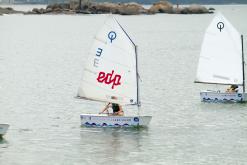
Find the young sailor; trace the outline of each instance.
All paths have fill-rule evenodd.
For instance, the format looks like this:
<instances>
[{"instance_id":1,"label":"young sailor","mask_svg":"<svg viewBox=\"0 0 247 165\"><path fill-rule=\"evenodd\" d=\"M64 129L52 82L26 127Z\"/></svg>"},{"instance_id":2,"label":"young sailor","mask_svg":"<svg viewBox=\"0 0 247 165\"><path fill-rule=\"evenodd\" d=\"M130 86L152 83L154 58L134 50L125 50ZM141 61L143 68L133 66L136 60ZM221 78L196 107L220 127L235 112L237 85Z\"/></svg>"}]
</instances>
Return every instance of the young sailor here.
<instances>
[{"instance_id":1,"label":"young sailor","mask_svg":"<svg viewBox=\"0 0 247 165\"><path fill-rule=\"evenodd\" d=\"M227 90L226 92L233 93L238 92L238 86L236 85L231 85Z\"/></svg>"},{"instance_id":2,"label":"young sailor","mask_svg":"<svg viewBox=\"0 0 247 165\"><path fill-rule=\"evenodd\" d=\"M115 103L111 103L109 102L105 107L99 114L104 113L106 110L109 115L109 110L108 112L109 107L111 107L113 111L113 113L111 115L123 116L124 114L123 110L121 105ZM112 99L118 99L116 97L112 97Z\"/></svg>"}]
</instances>

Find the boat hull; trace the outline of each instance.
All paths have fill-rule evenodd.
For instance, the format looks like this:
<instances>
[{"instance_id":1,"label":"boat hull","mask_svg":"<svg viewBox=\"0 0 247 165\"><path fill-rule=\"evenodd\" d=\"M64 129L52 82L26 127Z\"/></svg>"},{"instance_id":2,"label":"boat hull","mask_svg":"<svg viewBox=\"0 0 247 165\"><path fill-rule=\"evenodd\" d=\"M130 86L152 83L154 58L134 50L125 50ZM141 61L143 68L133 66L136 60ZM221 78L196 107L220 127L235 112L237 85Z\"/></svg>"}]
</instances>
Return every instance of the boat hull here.
<instances>
[{"instance_id":1,"label":"boat hull","mask_svg":"<svg viewBox=\"0 0 247 165\"><path fill-rule=\"evenodd\" d=\"M9 126L8 124L0 124L0 137L1 137L6 134L7 130L8 130Z\"/></svg>"},{"instance_id":2,"label":"boat hull","mask_svg":"<svg viewBox=\"0 0 247 165\"><path fill-rule=\"evenodd\" d=\"M81 125L84 126L104 127L125 127L142 126L147 126L150 122L152 117L150 116L115 116L104 114L82 114L80 115L81 121Z\"/></svg>"},{"instance_id":3,"label":"boat hull","mask_svg":"<svg viewBox=\"0 0 247 165\"><path fill-rule=\"evenodd\" d=\"M247 93L230 93L224 92L208 91L202 91L201 93L200 91L200 95L201 101L206 102L246 102L247 100Z\"/></svg>"}]
</instances>

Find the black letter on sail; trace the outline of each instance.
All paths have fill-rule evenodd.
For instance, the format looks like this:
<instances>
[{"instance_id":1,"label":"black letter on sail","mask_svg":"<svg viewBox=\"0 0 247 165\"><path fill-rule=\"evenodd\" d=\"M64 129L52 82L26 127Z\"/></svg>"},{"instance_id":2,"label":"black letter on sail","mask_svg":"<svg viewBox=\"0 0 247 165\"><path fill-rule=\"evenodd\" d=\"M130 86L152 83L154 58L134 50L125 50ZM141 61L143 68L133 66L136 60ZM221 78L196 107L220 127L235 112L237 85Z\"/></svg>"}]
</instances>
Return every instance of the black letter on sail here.
<instances>
[{"instance_id":1,"label":"black letter on sail","mask_svg":"<svg viewBox=\"0 0 247 165\"><path fill-rule=\"evenodd\" d=\"M222 22L218 22L217 27L220 31L221 33L221 31L224 27L224 23Z\"/></svg>"}]
</instances>

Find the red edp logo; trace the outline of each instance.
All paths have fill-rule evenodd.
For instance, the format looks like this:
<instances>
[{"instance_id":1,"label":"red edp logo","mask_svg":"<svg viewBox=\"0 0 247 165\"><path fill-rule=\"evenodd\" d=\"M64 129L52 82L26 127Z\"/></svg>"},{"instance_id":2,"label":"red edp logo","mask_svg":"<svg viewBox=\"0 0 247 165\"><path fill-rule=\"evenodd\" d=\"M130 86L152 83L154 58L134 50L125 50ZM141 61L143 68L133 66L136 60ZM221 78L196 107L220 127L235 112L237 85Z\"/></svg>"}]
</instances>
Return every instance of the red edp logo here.
<instances>
[{"instance_id":1,"label":"red edp logo","mask_svg":"<svg viewBox=\"0 0 247 165\"><path fill-rule=\"evenodd\" d=\"M121 79L121 75L115 74L115 77L114 75L114 71L113 69L111 73L99 72L97 80L99 83L112 84L112 87L110 88L114 89L114 86L121 85L120 81Z\"/></svg>"}]
</instances>

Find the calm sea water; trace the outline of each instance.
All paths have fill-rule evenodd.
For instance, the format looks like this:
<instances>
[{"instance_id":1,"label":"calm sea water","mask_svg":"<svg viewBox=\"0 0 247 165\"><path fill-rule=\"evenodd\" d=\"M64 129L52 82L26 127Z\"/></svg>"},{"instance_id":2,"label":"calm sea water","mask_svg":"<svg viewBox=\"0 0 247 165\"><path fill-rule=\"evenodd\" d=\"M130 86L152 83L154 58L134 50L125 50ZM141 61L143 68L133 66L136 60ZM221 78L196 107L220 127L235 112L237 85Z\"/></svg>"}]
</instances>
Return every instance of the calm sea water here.
<instances>
[{"instance_id":1,"label":"calm sea water","mask_svg":"<svg viewBox=\"0 0 247 165\"><path fill-rule=\"evenodd\" d=\"M0 142L0 165L6 165L33 164L37 165L106 164L167 164L171 165L190 164L196 165L209 164L247 164L247 104L217 104L201 103L199 99L199 90L218 87L203 85L193 83L195 77L200 48L205 30L214 15L180 15L158 14L156 15L126 16L115 15L139 47L139 55L141 82L142 114L154 116L148 128L140 129L86 128L80 127L80 113L96 113L102 109L104 104L75 99L82 75L82 71L93 37L106 19L106 15L44 15L40 16L34 15L24 16L20 15L0 16L0 123L10 123L10 128L6 136ZM218 11L220 10L245 37L245 49L247 53L247 6L235 6L214 6ZM132 113L125 108L126 113Z\"/></svg>"}]
</instances>

